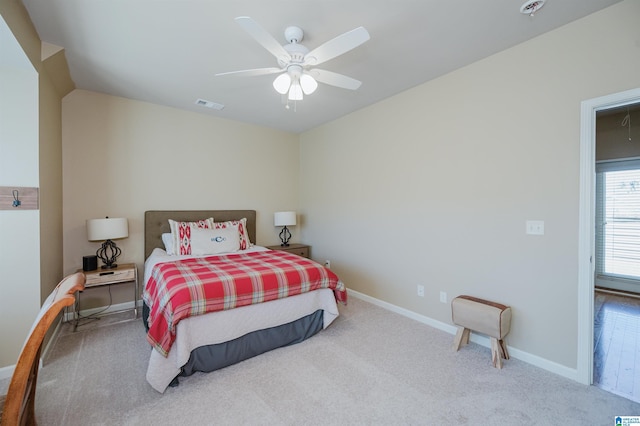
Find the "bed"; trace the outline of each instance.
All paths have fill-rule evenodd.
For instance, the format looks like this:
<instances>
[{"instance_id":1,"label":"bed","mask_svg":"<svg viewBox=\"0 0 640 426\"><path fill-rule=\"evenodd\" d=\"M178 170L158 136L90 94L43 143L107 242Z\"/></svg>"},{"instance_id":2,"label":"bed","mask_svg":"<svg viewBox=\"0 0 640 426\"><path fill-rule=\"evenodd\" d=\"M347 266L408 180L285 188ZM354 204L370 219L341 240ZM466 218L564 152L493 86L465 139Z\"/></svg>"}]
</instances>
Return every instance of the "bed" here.
<instances>
[{"instance_id":1,"label":"bed","mask_svg":"<svg viewBox=\"0 0 640 426\"><path fill-rule=\"evenodd\" d=\"M147 338L152 345L146 377L150 385L162 394L168 386L177 386L180 377L188 376L198 371L209 372L234 364L267 351L306 340L331 324L339 314L336 299L346 303L346 289L333 273L316 263L282 251L272 251L257 245L238 252L213 256L167 255L161 235L171 233L169 221L194 222L210 217L217 223L244 219L245 234L253 244L256 240L256 210L223 210L177 211L145 211L145 258L143 319L147 330ZM189 276L204 267L209 271L227 267L227 262L240 265L241 270L258 262L297 262L306 262L311 269L318 268L323 277L332 277L332 286L293 286L289 293L270 300L257 298L253 303L238 302L247 298L224 296L225 308L211 312L199 312L184 316L178 315L179 309L170 316L159 313L162 304L168 297L169 292L162 293L157 277L167 270L173 273L174 262L181 270L187 270L185 284L194 294ZM255 271L247 272L255 284ZM214 302L209 297L204 305L213 306ZM189 306L203 304L190 301ZM214 288L211 284L202 288ZM234 302L227 308L230 299Z\"/></svg>"}]
</instances>

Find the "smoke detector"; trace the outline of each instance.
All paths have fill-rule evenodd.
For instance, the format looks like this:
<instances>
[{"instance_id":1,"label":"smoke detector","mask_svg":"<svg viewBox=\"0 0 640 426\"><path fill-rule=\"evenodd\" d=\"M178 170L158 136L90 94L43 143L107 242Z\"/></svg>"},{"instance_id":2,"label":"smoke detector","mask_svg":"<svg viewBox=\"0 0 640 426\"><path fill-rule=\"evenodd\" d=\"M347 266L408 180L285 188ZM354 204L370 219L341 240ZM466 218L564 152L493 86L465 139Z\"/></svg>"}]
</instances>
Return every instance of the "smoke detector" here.
<instances>
[{"instance_id":1,"label":"smoke detector","mask_svg":"<svg viewBox=\"0 0 640 426\"><path fill-rule=\"evenodd\" d=\"M528 0L520 7L520 11L522 14L526 14L532 17L534 16L535 12L542 8L545 2L545 0Z\"/></svg>"}]
</instances>

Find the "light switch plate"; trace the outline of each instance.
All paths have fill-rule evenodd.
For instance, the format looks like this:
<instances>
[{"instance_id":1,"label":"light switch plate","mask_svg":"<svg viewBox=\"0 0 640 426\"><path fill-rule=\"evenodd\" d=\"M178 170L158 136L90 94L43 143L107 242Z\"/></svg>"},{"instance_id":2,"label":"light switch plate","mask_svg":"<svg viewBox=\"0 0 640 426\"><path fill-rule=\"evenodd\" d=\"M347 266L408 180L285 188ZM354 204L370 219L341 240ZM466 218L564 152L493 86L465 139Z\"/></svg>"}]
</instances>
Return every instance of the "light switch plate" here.
<instances>
[{"instance_id":1,"label":"light switch plate","mask_svg":"<svg viewBox=\"0 0 640 426\"><path fill-rule=\"evenodd\" d=\"M529 220L527 221L526 222L526 234L531 235L544 235L544 221L538 220Z\"/></svg>"}]
</instances>

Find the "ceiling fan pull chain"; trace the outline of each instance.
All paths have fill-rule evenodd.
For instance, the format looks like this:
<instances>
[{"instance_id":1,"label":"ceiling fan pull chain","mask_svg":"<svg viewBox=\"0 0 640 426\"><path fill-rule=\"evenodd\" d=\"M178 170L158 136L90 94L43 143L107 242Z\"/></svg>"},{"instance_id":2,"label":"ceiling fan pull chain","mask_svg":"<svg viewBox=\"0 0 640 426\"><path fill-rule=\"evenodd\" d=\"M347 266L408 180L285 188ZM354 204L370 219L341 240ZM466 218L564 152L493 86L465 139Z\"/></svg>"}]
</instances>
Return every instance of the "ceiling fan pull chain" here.
<instances>
[{"instance_id":1,"label":"ceiling fan pull chain","mask_svg":"<svg viewBox=\"0 0 640 426\"><path fill-rule=\"evenodd\" d=\"M624 126L628 126L628 141L630 142L632 141L631 134L631 118L628 106L627 108L627 112L626 116L623 119L621 124L624 128Z\"/></svg>"}]
</instances>

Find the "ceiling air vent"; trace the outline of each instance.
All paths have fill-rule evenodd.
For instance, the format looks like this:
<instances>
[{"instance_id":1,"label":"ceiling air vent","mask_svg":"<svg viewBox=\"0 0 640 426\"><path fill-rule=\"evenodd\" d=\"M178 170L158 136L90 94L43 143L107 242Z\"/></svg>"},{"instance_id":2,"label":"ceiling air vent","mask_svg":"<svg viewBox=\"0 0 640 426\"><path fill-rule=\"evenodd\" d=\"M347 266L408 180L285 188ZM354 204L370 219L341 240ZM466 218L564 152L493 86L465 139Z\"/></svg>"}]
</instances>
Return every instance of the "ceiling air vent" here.
<instances>
[{"instance_id":1,"label":"ceiling air vent","mask_svg":"<svg viewBox=\"0 0 640 426\"><path fill-rule=\"evenodd\" d=\"M218 110L222 110L224 107L224 105L210 101L202 99L197 99L195 103L197 104L195 105L201 106L212 109Z\"/></svg>"},{"instance_id":2,"label":"ceiling air vent","mask_svg":"<svg viewBox=\"0 0 640 426\"><path fill-rule=\"evenodd\" d=\"M526 14L532 17L534 16L535 12L542 8L545 2L545 0L528 0L521 6L520 11L522 14Z\"/></svg>"}]
</instances>

